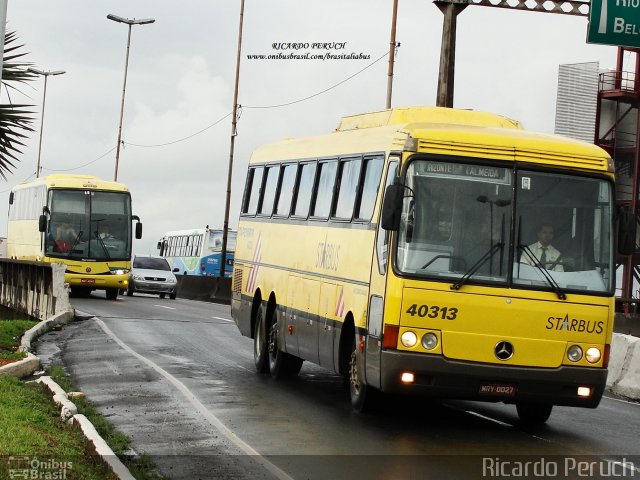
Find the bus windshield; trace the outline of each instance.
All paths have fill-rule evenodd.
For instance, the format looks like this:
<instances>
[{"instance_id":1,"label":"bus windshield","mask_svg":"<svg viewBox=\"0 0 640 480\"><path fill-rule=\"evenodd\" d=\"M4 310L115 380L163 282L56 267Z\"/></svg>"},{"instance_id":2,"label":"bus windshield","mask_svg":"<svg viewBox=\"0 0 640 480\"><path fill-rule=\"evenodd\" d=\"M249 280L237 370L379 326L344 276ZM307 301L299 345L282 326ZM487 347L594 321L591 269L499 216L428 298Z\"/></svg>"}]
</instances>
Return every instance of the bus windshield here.
<instances>
[{"instance_id":1,"label":"bus windshield","mask_svg":"<svg viewBox=\"0 0 640 480\"><path fill-rule=\"evenodd\" d=\"M66 258L105 260L128 260L131 255L131 203L129 194L121 192L91 191L58 189L60 190L51 190L49 200L50 216L45 243L45 250L48 256Z\"/></svg>"},{"instance_id":2,"label":"bus windshield","mask_svg":"<svg viewBox=\"0 0 640 480\"><path fill-rule=\"evenodd\" d=\"M610 182L599 178L478 164L445 162L416 159L408 165L406 175L406 190L395 257L395 267L400 273L412 276L436 277L459 286L462 282L603 294L612 292L612 233L610 229L613 196Z\"/></svg>"}]
</instances>

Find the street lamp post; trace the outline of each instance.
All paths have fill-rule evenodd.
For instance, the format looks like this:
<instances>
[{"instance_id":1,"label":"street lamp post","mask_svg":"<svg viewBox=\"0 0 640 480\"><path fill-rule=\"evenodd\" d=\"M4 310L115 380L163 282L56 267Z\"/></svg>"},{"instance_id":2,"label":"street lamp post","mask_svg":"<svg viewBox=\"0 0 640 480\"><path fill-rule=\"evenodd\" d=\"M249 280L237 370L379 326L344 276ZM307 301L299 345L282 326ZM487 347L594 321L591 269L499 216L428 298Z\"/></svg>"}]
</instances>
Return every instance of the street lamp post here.
<instances>
[{"instance_id":1,"label":"street lamp post","mask_svg":"<svg viewBox=\"0 0 640 480\"><path fill-rule=\"evenodd\" d=\"M128 67L130 46L131 34L131 27L134 25L150 24L155 22L155 19L150 18L148 19L129 19L117 16L118 15L108 14L107 18L116 22L123 23L128 25L128 33L126 53L124 76L119 122L117 143L116 150L116 159L115 166L114 181L117 181L121 141L122 135L122 127L124 107Z\"/></svg>"},{"instance_id":2,"label":"street lamp post","mask_svg":"<svg viewBox=\"0 0 640 480\"><path fill-rule=\"evenodd\" d=\"M37 162L36 174L36 178L39 178L41 167L41 154L42 146L43 130L45 110L45 106L47 87L47 82L48 76L53 75L60 75L66 73L65 71L44 71L33 68L28 68L27 71L31 73L39 75L44 77L44 88L42 106L41 122L39 138L39 144Z\"/></svg>"}]
</instances>

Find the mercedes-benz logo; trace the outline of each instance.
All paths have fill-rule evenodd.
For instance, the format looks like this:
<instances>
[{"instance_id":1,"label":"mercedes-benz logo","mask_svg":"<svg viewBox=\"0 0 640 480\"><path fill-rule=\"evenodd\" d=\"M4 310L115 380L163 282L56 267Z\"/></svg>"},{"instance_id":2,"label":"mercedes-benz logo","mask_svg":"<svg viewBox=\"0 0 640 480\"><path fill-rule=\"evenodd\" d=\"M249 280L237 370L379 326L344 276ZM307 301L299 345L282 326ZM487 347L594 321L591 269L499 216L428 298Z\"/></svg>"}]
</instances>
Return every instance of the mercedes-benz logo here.
<instances>
[{"instance_id":1,"label":"mercedes-benz logo","mask_svg":"<svg viewBox=\"0 0 640 480\"><path fill-rule=\"evenodd\" d=\"M513 356L514 352L514 347L510 342L506 341L501 341L496 344L494 351L497 358L503 361L509 360Z\"/></svg>"}]
</instances>

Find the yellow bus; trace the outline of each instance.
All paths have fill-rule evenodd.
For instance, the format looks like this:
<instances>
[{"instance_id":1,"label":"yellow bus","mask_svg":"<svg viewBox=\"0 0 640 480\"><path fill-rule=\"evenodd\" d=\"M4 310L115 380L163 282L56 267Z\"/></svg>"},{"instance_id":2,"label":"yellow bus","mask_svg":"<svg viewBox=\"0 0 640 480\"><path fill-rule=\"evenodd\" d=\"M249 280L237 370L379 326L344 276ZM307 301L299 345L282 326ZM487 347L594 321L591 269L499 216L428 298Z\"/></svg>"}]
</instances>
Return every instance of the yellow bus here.
<instances>
[{"instance_id":1,"label":"yellow bus","mask_svg":"<svg viewBox=\"0 0 640 480\"><path fill-rule=\"evenodd\" d=\"M493 114L432 107L411 107L345 117L332 134L287 140L257 148L250 161L239 221L232 288L232 316L242 334L253 338L256 370L278 378L296 375L306 360L343 374L348 380L352 407L361 412L376 406L386 393L512 403L524 423L546 422L554 405L597 407L605 387L614 316L614 248L628 253L636 233L615 239L613 163L606 153L593 145L561 137L525 132L519 122ZM630 233L632 221L619 222L621 234ZM546 245L548 258L540 258L541 243Z\"/></svg>"},{"instance_id":2,"label":"yellow bus","mask_svg":"<svg viewBox=\"0 0 640 480\"><path fill-rule=\"evenodd\" d=\"M128 285L128 276L131 266L132 234L132 221L136 221L135 236L139 239L142 235L142 225L138 217L131 214L131 198L128 187L122 184L103 180L93 176L55 174L13 187L9 197L9 215L7 229L7 254L8 258L62 263L66 265L65 281L70 285L72 294L85 295L96 289L105 290L108 299L115 299L121 289L126 289Z\"/></svg>"}]
</instances>

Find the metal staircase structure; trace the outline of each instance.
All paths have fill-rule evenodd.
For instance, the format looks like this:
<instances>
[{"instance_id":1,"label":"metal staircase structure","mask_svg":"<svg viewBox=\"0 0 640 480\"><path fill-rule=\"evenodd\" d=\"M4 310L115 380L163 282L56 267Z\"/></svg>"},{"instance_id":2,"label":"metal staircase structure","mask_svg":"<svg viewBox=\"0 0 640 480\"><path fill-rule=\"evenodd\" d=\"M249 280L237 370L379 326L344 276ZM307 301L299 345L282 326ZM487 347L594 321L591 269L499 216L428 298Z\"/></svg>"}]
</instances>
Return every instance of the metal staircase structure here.
<instances>
[{"instance_id":1,"label":"metal staircase structure","mask_svg":"<svg viewBox=\"0 0 640 480\"><path fill-rule=\"evenodd\" d=\"M618 47L616 70L599 74L599 80L594 143L607 151L614 161L616 173L616 202L618 206L628 208L638 223L638 199L640 184L640 50ZM636 252L632 255L624 256L618 255L616 262L618 268L622 267L622 290L617 302L623 311L629 311L631 304L633 309L638 305L640 294L633 286L640 284L640 252L636 237ZM625 54L629 57L636 57L631 69L625 70Z\"/></svg>"}]
</instances>

